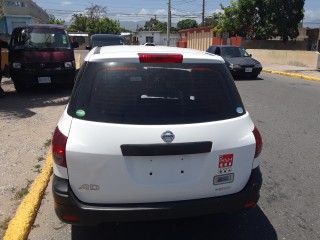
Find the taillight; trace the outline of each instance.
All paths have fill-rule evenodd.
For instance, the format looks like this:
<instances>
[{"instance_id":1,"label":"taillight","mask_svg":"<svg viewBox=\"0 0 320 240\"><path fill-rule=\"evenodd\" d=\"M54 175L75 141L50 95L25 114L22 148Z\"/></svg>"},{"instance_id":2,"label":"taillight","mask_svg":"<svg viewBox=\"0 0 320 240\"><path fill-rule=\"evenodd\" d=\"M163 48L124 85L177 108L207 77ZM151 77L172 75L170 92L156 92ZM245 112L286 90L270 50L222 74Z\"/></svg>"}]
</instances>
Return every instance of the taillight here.
<instances>
[{"instance_id":1,"label":"taillight","mask_svg":"<svg viewBox=\"0 0 320 240\"><path fill-rule=\"evenodd\" d=\"M244 204L244 208L250 208L256 205L256 202L249 202Z\"/></svg>"},{"instance_id":2,"label":"taillight","mask_svg":"<svg viewBox=\"0 0 320 240\"><path fill-rule=\"evenodd\" d=\"M78 217L71 215L64 215L61 217L65 220L72 222L78 222L80 219Z\"/></svg>"},{"instance_id":3,"label":"taillight","mask_svg":"<svg viewBox=\"0 0 320 240\"><path fill-rule=\"evenodd\" d=\"M183 55L181 54L160 53L138 53L140 62L143 63L182 63L183 59Z\"/></svg>"},{"instance_id":4,"label":"taillight","mask_svg":"<svg viewBox=\"0 0 320 240\"><path fill-rule=\"evenodd\" d=\"M67 137L61 133L58 127L57 126L53 135L52 144L52 154L54 162L59 165L63 167L67 167L66 158L66 149Z\"/></svg>"},{"instance_id":5,"label":"taillight","mask_svg":"<svg viewBox=\"0 0 320 240\"><path fill-rule=\"evenodd\" d=\"M254 158L257 158L260 154L262 150L263 143L262 142L262 138L260 133L258 129L255 127L253 131L254 136L255 138L256 144L256 148Z\"/></svg>"}]
</instances>

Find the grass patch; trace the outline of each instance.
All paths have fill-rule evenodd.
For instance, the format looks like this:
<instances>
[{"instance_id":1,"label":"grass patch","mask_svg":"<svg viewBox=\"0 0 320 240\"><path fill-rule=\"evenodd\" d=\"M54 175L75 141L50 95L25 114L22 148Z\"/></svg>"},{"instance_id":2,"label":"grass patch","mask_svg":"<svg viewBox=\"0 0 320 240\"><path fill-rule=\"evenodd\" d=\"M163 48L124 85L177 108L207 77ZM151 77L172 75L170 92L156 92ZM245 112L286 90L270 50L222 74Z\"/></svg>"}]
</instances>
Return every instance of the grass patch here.
<instances>
[{"instance_id":1,"label":"grass patch","mask_svg":"<svg viewBox=\"0 0 320 240\"><path fill-rule=\"evenodd\" d=\"M40 162L45 160L45 158L41 156L42 157L38 157L37 161L38 159L38 162Z\"/></svg>"},{"instance_id":2,"label":"grass patch","mask_svg":"<svg viewBox=\"0 0 320 240\"><path fill-rule=\"evenodd\" d=\"M40 169L41 167L42 166L38 164L33 167L36 169Z\"/></svg>"},{"instance_id":3,"label":"grass patch","mask_svg":"<svg viewBox=\"0 0 320 240\"><path fill-rule=\"evenodd\" d=\"M37 170L33 171L36 172L40 173L41 171L41 165L38 164L33 167Z\"/></svg>"},{"instance_id":4,"label":"grass patch","mask_svg":"<svg viewBox=\"0 0 320 240\"><path fill-rule=\"evenodd\" d=\"M51 144L51 139L47 139L45 143L44 142L44 147L49 147Z\"/></svg>"},{"instance_id":5,"label":"grass patch","mask_svg":"<svg viewBox=\"0 0 320 240\"><path fill-rule=\"evenodd\" d=\"M27 180L27 186L23 188L22 188L18 191L15 193L14 199L16 200L20 200L26 195L29 193L29 189L32 183L32 181L31 180Z\"/></svg>"},{"instance_id":6,"label":"grass patch","mask_svg":"<svg viewBox=\"0 0 320 240\"><path fill-rule=\"evenodd\" d=\"M11 193L15 193L16 191L16 187L13 187L10 189Z\"/></svg>"},{"instance_id":7,"label":"grass patch","mask_svg":"<svg viewBox=\"0 0 320 240\"><path fill-rule=\"evenodd\" d=\"M11 218L10 217L6 217L1 223L0 221L0 227L2 230L6 230L8 227L9 223L11 220Z\"/></svg>"}]
</instances>

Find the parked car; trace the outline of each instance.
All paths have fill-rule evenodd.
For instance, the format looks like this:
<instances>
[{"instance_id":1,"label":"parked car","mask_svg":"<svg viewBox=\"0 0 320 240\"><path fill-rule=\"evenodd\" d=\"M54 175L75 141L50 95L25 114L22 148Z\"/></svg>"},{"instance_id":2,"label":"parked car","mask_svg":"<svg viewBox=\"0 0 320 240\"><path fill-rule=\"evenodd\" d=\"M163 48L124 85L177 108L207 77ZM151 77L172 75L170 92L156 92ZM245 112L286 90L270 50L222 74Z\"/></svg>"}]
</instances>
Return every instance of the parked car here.
<instances>
[{"instance_id":1,"label":"parked car","mask_svg":"<svg viewBox=\"0 0 320 240\"><path fill-rule=\"evenodd\" d=\"M225 45L220 45L222 46L210 46L207 50L207 52L212 53L218 55L220 55L225 61L230 70L231 74L236 77L237 76L243 76L248 77L255 78L259 75L262 70L262 66L260 62L253 58L252 58L251 54L248 54L245 49L241 48L241 47Z\"/></svg>"},{"instance_id":2,"label":"parked car","mask_svg":"<svg viewBox=\"0 0 320 240\"><path fill-rule=\"evenodd\" d=\"M95 47L107 46L120 45L124 45L124 40L122 36L121 35L109 34L95 34L91 36L90 41L90 45L85 47L88 50L90 50Z\"/></svg>"},{"instance_id":3,"label":"parked car","mask_svg":"<svg viewBox=\"0 0 320 240\"><path fill-rule=\"evenodd\" d=\"M150 42L142 44L144 46L157 46L153 43L148 43Z\"/></svg>"},{"instance_id":4,"label":"parked car","mask_svg":"<svg viewBox=\"0 0 320 240\"><path fill-rule=\"evenodd\" d=\"M96 48L88 53L79 71L70 101L62 115L53 134L52 149L54 175L52 188L57 216L64 222L76 225L93 225L109 221L113 222L176 218L224 212L231 213L253 207L257 204L262 178L259 166L262 143L261 136L244 107L232 77L222 58L200 51L188 49L155 46L151 48L140 46L111 46Z\"/></svg>"},{"instance_id":5,"label":"parked car","mask_svg":"<svg viewBox=\"0 0 320 240\"><path fill-rule=\"evenodd\" d=\"M17 91L21 92L25 91L27 87L34 85L55 84L60 84L73 85L74 81L76 67L73 49L79 46L78 42L70 42L63 26L47 24L35 24L33 25L28 25L15 28L12 33L9 48L9 69L11 78Z\"/></svg>"}]
</instances>

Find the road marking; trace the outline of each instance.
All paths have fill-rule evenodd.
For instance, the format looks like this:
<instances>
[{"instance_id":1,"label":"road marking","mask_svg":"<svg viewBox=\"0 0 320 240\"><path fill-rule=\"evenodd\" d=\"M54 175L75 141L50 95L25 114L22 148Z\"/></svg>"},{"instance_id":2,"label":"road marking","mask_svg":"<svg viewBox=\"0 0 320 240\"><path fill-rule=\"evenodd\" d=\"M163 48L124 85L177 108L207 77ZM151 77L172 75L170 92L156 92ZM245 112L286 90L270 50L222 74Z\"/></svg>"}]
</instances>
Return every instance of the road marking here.
<instances>
[{"instance_id":1,"label":"road marking","mask_svg":"<svg viewBox=\"0 0 320 240\"><path fill-rule=\"evenodd\" d=\"M43 197L44 192L50 180L52 172L52 162L51 149L47 156L45 164L41 172L37 177L33 183L28 193L23 200L19 206L16 212L14 217L9 224L3 240L22 240L27 239L31 229L32 224L33 224L35 219Z\"/></svg>"},{"instance_id":2,"label":"road marking","mask_svg":"<svg viewBox=\"0 0 320 240\"><path fill-rule=\"evenodd\" d=\"M320 78L309 76L308 76L297 74L292 73L277 71L264 69L261 71L269 73L274 74L282 75L296 78L299 78L312 81L320 81Z\"/></svg>"}]
</instances>

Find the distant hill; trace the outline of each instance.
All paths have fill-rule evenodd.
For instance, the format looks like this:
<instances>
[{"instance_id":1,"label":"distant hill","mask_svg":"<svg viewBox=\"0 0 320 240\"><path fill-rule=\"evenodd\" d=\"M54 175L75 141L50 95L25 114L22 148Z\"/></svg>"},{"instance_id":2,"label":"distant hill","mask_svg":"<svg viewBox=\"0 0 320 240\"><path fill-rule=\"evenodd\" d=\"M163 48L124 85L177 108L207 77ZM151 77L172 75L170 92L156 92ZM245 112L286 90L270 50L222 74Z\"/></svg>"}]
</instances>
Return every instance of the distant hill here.
<instances>
[{"instance_id":1,"label":"distant hill","mask_svg":"<svg viewBox=\"0 0 320 240\"><path fill-rule=\"evenodd\" d=\"M137 27L138 24L140 27L144 27L145 21L136 21L138 22L130 21L120 21L120 25L121 27L132 31L136 31Z\"/></svg>"}]
</instances>

